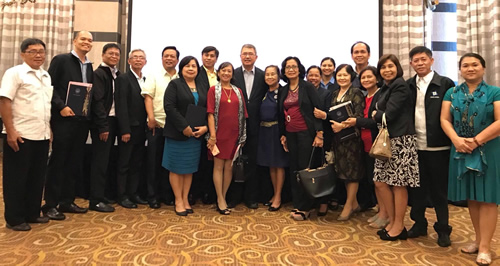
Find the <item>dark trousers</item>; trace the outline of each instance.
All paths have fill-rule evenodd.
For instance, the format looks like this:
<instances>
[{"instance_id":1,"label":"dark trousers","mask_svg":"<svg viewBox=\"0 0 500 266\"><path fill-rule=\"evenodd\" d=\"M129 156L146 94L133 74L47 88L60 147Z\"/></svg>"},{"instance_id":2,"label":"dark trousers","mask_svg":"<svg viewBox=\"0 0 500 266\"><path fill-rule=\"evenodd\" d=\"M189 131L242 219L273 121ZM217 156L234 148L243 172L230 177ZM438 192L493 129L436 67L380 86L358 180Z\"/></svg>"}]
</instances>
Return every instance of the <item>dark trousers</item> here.
<instances>
[{"instance_id":1,"label":"dark trousers","mask_svg":"<svg viewBox=\"0 0 500 266\"><path fill-rule=\"evenodd\" d=\"M25 222L28 219L33 219L40 216L40 209L42 198L44 179L47 164L49 144L49 140L35 141L24 139L24 143L18 143L19 147L19 151L15 153L4 138L3 149L3 191L5 207L5 212L4 216L8 225L15 226Z\"/></svg>"},{"instance_id":2,"label":"dark trousers","mask_svg":"<svg viewBox=\"0 0 500 266\"><path fill-rule=\"evenodd\" d=\"M359 204L362 209L366 209L374 207L377 203L375 192L373 177L374 163L375 159L369 156L368 153L364 152L363 157L365 169L365 173L363 177L359 182L359 186L357 194L357 199Z\"/></svg>"},{"instance_id":3,"label":"dark trousers","mask_svg":"<svg viewBox=\"0 0 500 266\"><path fill-rule=\"evenodd\" d=\"M436 213L438 224L448 225L449 217L447 196L448 180L448 167L450 155L450 151L420 151L419 149L418 153L420 182L420 187L409 189L410 195L410 199L412 206L410 214L411 219L416 222L414 223L426 225L427 221L425 217L425 212L427 205L427 198L430 197Z\"/></svg>"},{"instance_id":4,"label":"dark trousers","mask_svg":"<svg viewBox=\"0 0 500 266\"><path fill-rule=\"evenodd\" d=\"M109 166L111 150L115 142L117 133L117 121L115 117L109 117L107 118L109 129L109 133L107 141L105 142L99 139L99 131L96 127L91 129L92 145L92 157L91 161L90 184L90 195L89 199L91 203L96 203L104 201L105 190L109 177Z\"/></svg>"},{"instance_id":5,"label":"dark trousers","mask_svg":"<svg viewBox=\"0 0 500 266\"><path fill-rule=\"evenodd\" d=\"M146 133L147 143L146 151L147 185L147 198L149 201L162 199L170 200L174 198L173 195L169 180L169 171L162 167L162 159L163 155L165 138L163 135L163 128L155 128L155 133L153 136L153 131L148 129Z\"/></svg>"},{"instance_id":6,"label":"dark trousers","mask_svg":"<svg viewBox=\"0 0 500 266\"><path fill-rule=\"evenodd\" d=\"M209 201L215 201L216 197L215 188L213 182L213 160L208 160L208 155L207 142L204 137L200 138L202 143L201 150L199 168L198 172L194 173L192 186L190 192L196 200L196 198L204 197L204 195L207 195Z\"/></svg>"},{"instance_id":7,"label":"dark trousers","mask_svg":"<svg viewBox=\"0 0 500 266\"><path fill-rule=\"evenodd\" d=\"M141 125L136 127L131 127L131 139L126 143L121 141L121 136L118 136L119 140L119 156L118 161L117 184L117 196L119 200L123 199L125 197L129 197L137 194L140 181L143 159L145 152L145 129Z\"/></svg>"},{"instance_id":8,"label":"dark trousers","mask_svg":"<svg viewBox=\"0 0 500 266\"><path fill-rule=\"evenodd\" d=\"M300 132L287 132L286 136L290 159L290 178L292 194L292 199L293 207L302 211L309 211L312 207L315 201L308 195L300 184L296 179L296 172L303 169L307 168L313 148L312 146L313 138L308 131L302 131Z\"/></svg>"},{"instance_id":9,"label":"dark trousers","mask_svg":"<svg viewBox=\"0 0 500 266\"><path fill-rule=\"evenodd\" d=\"M51 126L53 134L52 151L49 161L46 178L45 192L44 196L45 200L45 208L57 207L58 203L64 203L68 204L74 202L75 198L75 180L83 175L83 158L85 147L85 143L88 136L89 128L89 121L82 118L74 117L62 118L64 120L51 121Z\"/></svg>"}]
</instances>

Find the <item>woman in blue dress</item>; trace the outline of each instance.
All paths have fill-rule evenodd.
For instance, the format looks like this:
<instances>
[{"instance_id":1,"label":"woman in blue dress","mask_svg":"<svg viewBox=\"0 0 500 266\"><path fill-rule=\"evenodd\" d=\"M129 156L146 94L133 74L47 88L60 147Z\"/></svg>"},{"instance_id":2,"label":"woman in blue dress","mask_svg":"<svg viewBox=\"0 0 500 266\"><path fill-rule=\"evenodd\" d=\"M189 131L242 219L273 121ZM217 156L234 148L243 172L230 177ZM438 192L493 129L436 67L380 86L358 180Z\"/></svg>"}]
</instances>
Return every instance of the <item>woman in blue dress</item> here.
<instances>
[{"instance_id":1,"label":"woman in blue dress","mask_svg":"<svg viewBox=\"0 0 500 266\"><path fill-rule=\"evenodd\" d=\"M280 138L278 122L278 107L277 102L278 90L280 89L279 82L279 66L271 65L265 68L265 82L270 87L261 103L260 114L261 121L259 133L259 139L257 159L257 164L263 166L269 167L271 179L273 186L274 195L269 202L269 211L276 211L280 209L281 205L281 194L285 178L285 172L284 168L288 166L288 156L280 142Z\"/></svg>"},{"instance_id":2,"label":"woman in blue dress","mask_svg":"<svg viewBox=\"0 0 500 266\"><path fill-rule=\"evenodd\" d=\"M460 250L464 253L471 254L478 253L476 260L477 265L489 265L491 261L490 244L495 231L498 218L498 210L497 206L500 202L500 103L500 88L486 84L483 79L486 62L480 55L473 53L467 53L460 58L459 69L465 82L448 90L444 97L441 112L441 126L453 143L450 156L449 175L448 198L453 201L467 200L470 215L475 232L476 241Z\"/></svg>"}]
</instances>

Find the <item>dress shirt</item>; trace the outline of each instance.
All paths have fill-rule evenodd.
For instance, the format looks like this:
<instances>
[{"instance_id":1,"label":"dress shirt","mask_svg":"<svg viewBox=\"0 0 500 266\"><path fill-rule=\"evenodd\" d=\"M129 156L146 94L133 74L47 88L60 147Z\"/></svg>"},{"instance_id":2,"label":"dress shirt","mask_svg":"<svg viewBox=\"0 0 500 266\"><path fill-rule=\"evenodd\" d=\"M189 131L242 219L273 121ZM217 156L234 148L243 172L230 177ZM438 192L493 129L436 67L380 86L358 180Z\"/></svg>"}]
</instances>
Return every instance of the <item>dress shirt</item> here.
<instances>
[{"instance_id":1,"label":"dress shirt","mask_svg":"<svg viewBox=\"0 0 500 266\"><path fill-rule=\"evenodd\" d=\"M86 64L92 64L92 63L85 55L85 62L82 63L79 57L75 51L73 50L72 49L71 54L73 54L78 60L78 61L80 64L82 76L82 81L83 83L87 83L88 82L87 77L87 69Z\"/></svg>"},{"instance_id":2,"label":"dress shirt","mask_svg":"<svg viewBox=\"0 0 500 266\"><path fill-rule=\"evenodd\" d=\"M244 67L242 67L243 73L246 89L248 99L250 99L250 97L253 85L255 74L255 67L254 65L251 71L247 71Z\"/></svg>"},{"instance_id":3,"label":"dress shirt","mask_svg":"<svg viewBox=\"0 0 500 266\"><path fill-rule=\"evenodd\" d=\"M446 150L450 147L428 147L427 144L426 116L425 103L425 97L428 87L434 76L435 71L432 71L423 77L417 77L416 83L417 91L416 103L415 112L415 127L417 139L417 150L433 151L437 151Z\"/></svg>"},{"instance_id":4,"label":"dress shirt","mask_svg":"<svg viewBox=\"0 0 500 266\"><path fill-rule=\"evenodd\" d=\"M130 70L136 78L138 82L141 89L141 93L142 91L143 90L145 86L145 82L146 78L141 71L141 76L143 77L140 77L133 71L131 67L130 66Z\"/></svg>"},{"instance_id":5,"label":"dress shirt","mask_svg":"<svg viewBox=\"0 0 500 266\"><path fill-rule=\"evenodd\" d=\"M217 73L215 69L211 73L203 64L203 67L205 70L207 74L207 77L209 81L209 85L210 87L215 86L218 82L217 77Z\"/></svg>"},{"instance_id":6,"label":"dress shirt","mask_svg":"<svg viewBox=\"0 0 500 266\"><path fill-rule=\"evenodd\" d=\"M41 68L37 70L32 68L26 63L7 69L2 79L0 91L0 97L6 97L12 101L12 117L15 130L24 138L30 140L46 140L50 139L51 102L53 91L50 74ZM5 124L2 133L6 133Z\"/></svg>"},{"instance_id":7,"label":"dress shirt","mask_svg":"<svg viewBox=\"0 0 500 266\"><path fill-rule=\"evenodd\" d=\"M320 81L320 87L323 88L327 89L329 85L334 84L335 80L333 77L332 77L328 83L326 84L325 85L322 79Z\"/></svg>"},{"instance_id":8,"label":"dress shirt","mask_svg":"<svg viewBox=\"0 0 500 266\"><path fill-rule=\"evenodd\" d=\"M160 127L163 128L165 125L166 114L165 113L163 100L166 89L171 80L179 78L178 72L171 76L164 68L160 72L155 75L150 76L147 80L144 87L142 88L141 95L146 95L150 96L153 100L153 112L155 119Z\"/></svg>"},{"instance_id":9,"label":"dress shirt","mask_svg":"<svg viewBox=\"0 0 500 266\"><path fill-rule=\"evenodd\" d=\"M103 62L101 65L109 68L111 72L113 79L112 85L113 93L112 104L109 112L109 116L116 116L115 107L114 93L115 93L115 81L117 77L118 68L115 66L116 67L111 67L105 63Z\"/></svg>"}]
</instances>

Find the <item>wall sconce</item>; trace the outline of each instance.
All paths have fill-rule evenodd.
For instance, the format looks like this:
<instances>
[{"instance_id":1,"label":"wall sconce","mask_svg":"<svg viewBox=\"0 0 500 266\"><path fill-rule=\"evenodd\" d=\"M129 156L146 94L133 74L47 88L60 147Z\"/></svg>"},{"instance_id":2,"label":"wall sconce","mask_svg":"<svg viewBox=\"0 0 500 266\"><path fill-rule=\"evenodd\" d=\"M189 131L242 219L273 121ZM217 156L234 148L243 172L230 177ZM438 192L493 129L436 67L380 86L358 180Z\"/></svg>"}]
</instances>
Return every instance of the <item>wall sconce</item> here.
<instances>
[{"instance_id":1,"label":"wall sconce","mask_svg":"<svg viewBox=\"0 0 500 266\"><path fill-rule=\"evenodd\" d=\"M17 0L5 0L5 1L1 3L2 7L2 12L6 6L11 6L15 4L17 4ZM34 3L36 3L36 0L20 0L20 4L23 5L29 2Z\"/></svg>"}]
</instances>

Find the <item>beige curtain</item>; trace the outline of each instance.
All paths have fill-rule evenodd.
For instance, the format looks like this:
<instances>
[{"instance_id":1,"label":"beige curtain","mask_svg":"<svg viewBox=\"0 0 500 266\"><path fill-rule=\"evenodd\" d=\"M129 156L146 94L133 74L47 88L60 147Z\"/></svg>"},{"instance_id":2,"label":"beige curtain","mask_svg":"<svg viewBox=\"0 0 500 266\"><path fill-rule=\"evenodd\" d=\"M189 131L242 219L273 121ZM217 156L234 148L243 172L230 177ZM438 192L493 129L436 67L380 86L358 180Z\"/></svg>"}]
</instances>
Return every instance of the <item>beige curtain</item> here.
<instances>
[{"instance_id":1,"label":"beige curtain","mask_svg":"<svg viewBox=\"0 0 500 266\"><path fill-rule=\"evenodd\" d=\"M486 61L486 69L485 78L486 82L492 85L500 86L500 0L457 0L457 55L459 58L464 54L468 52L474 52L480 54ZM460 77L460 83L464 80Z\"/></svg>"},{"instance_id":2,"label":"beige curtain","mask_svg":"<svg viewBox=\"0 0 500 266\"><path fill-rule=\"evenodd\" d=\"M50 60L54 55L70 51L72 43L74 0L37 0L36 3L17 4L12 6L7 6L0 13L0 79L8 68L21 63L20 52L19 48L22 41L27 38L38 38L45 42L47 54L44 69L48 69L48 64Z\"/></svg>"},{"instance_id":3,"label":"beige curtain","mask_svg":"<svg viewBox=\"0 0 500 266\"><path fill-rule=\"evenodd\" d=\"M395 54L399 59L404 71L404 78L406 79L414 75L414 72L409 63L409 51L414 47L420 45L424 45L424 11L422 1L390 0L383 0L383 54Z\"/></svg>"}]
</instances>

